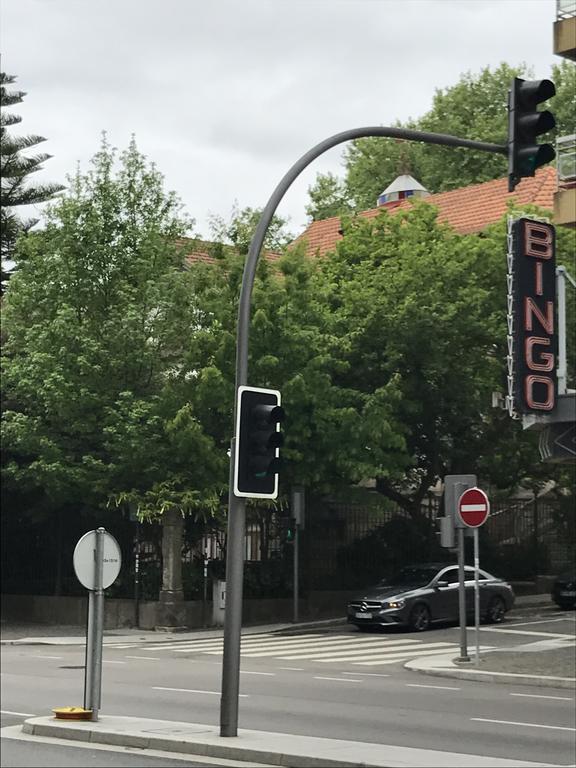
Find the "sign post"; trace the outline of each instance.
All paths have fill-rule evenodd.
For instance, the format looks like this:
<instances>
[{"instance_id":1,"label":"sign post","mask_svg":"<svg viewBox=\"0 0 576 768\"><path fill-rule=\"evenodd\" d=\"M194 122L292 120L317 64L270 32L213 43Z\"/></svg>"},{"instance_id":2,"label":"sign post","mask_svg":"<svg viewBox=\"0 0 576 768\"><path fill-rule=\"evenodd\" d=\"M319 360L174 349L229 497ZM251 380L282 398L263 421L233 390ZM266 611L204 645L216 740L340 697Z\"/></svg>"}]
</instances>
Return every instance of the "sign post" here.
<instances>
[{"instance_id":1,"label":"sign post","mask_svg":"<svg viewBox=\"0 0 576 768\"><path fill-rule=\"evenodd\" d=\"M116 580L121 568L121 551L116 539L102 527L84 534L77 543L73 555L73 562L75 573L81 584L89 590L88 623L86 645L86 670L84 700L84 709L91 710L91 721L97 721L101 702L102 654L104 615L104 590Z\"/></svg>"},{"instance_id":2,"label":"sign post","mask_svg":"<svg viewBox=\"0 0 576 768\"><path fill-rule=\"evenodd\" d=\"M479 541L478 530L485 522L490 512L490 504L487 495L480 489L475 487L467 490L460 497L457 508L459 518L465 526L473 529L474 547L474 569L475 573L474 590L475 635L476 645L476 653L475 657L476 665L479 665L479 634L480 612L479 575Z\"/></svg>"}]
</instances>

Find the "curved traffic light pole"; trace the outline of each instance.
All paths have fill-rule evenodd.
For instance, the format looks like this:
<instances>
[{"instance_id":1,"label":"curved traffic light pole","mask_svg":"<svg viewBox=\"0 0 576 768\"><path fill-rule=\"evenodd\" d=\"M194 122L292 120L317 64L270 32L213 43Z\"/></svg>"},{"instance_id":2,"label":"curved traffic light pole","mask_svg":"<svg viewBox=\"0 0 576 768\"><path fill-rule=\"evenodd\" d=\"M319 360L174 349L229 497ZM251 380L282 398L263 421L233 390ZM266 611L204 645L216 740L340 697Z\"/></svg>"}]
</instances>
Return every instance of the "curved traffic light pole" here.
<instances>
[{"instance_id":1,"label":"curved traffic light pole","mask_svg":"<svg viewBox=\"0 0 576 768\"><path fill-rule=\"evenodd\" d=\"M250 314L252 289L259 257L267 231L276 210L286 192L302 171L314 160L326 151L343 142L365 137L379 137L394 138L453 147L460 147L492 153L507 155L508 146L463 139L448 135L391 127L377 126L346 130L326 139L305 153L287 172L274 191L262 213L251 242L245 265L239 303L237 331L235 398L233 425L236 425L236 394L240 386L247 386ZM220 722L220 736L237 736L243 575L245 523L245 500L234 495L233 482L235 441L233 437L231 447L226 573L226 596Z\"/></svg>"}]
</instances>

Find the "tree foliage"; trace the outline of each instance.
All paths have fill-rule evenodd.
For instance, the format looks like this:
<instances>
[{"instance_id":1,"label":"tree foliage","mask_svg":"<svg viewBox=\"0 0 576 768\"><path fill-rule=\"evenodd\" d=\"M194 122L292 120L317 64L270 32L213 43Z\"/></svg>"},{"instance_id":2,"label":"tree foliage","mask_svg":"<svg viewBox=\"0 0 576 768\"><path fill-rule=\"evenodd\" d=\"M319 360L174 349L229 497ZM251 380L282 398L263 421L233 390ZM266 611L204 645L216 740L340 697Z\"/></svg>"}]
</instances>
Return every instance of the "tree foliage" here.
<instances>
[{"instance_id":1,"label":"tree foliage","mask_svg":"<svg viewBox=\"0 0 576 768\"><path fill-rule=\"evenodd\" d=\"M175 244L191 224L180 215L177 197L164 192L162 175L138 152L134 139L120 158L119 171L114 170L116 153L104 140L89 172L71 179L69 192L50 208L45 229L19 241L17 250L23 266L14 277L3 310L7 339L3 352L3 384L6 409L3 415L3 446L9 457L3 471L5 483L41 490L56 505L76 503L97 509L114 501L135 503L142 516L158 515L168 507L208 514L216 511L225 478L225 450L215 442L201 416L210 409L198 394L205 372L203 340L209 320L201 311L190 288L189 274L182 269L183 255Z\"/></svg>"},{"instance_id":2,"label":"tree foliage","mask_svg":"<svg viewBox=\"0 0 576 768\"><path fill-rule=\"evenodd\" d=\"M42 164L52 156L46 153L40 153L33 155L24 155L23 152L33 148L45 140L42 136L34 135L15 137L6 129L21 122L21 117L5 110L22 102L26 94L21 91L8 89L16 80L15 76L0 72L0 158L2 182L1 193L0 229L2 267L2 285L8 279L10 270L5 265L5 260L13 260L16 239L21 232L26 232L37 223L37 219L22 219L15 209L20 207L43 202L51 198L65 187L58 184L33 184L29 175L42 169Z\"/></svg>"}]
</instances>

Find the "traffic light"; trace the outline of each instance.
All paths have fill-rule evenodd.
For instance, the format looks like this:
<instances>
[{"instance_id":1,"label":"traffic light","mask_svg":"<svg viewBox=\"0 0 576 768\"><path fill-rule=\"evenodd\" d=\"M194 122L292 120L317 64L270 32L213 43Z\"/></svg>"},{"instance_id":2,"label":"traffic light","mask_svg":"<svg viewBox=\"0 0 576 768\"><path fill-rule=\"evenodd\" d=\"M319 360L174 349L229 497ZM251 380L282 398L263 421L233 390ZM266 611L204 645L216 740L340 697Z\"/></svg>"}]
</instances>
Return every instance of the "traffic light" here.
<instances>
[{"instance_id":1,"label":"traffic light","mask_svg":"<svg viewBox=\"0 0 576 768\"><path fill-rule=\"evenodd\" d=\"M555 95L556 90L553 82L549 80L527 81L520 78L514 78L509 92L508 111L509 119L508 142L509 177L508 191L512 192L523 177L534 176L537 168L553 160L556 154L552 144L537 144L537 137L553 129L556 123L553 115L548 109L538 113L538 105Z\"/></svg>"},{"instance_id":2,"label":"traffic light","mask_svg":"<svg viewBox=\"0 0 576 768\"><path fill-rule=\"evenodd\" d=\"M283 442L283 436L280 430L280 424L284 419L284 411L280 404L281 398L280 391L242 386L238 391L236 438L234 472L234 494L239 497L258 498L276 498L278 494L278 473L280 465L279 449Z\"/></svg>"}]
</instances>

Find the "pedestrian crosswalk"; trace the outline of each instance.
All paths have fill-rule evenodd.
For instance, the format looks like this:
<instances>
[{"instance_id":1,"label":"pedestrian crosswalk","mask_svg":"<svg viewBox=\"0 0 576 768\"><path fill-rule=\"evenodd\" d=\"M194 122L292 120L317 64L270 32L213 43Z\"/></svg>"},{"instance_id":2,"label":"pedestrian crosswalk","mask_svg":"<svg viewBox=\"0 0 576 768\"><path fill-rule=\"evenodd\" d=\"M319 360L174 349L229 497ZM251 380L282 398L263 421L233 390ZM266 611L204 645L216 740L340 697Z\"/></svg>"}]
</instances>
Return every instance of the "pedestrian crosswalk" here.
<instances>
[{"instance_id":1,"label":"pedestrian crosswalk","mask_svg":"<svg viewBox=\"0 0 576 768\"><path fill-rule=\"evenodd\" d=\"M445 641L428 642L412 637L402 638L393 636L313 633L302 635L280 635L272 633L244 634L241 640L241 657L249 659L275 659L294 662L308 661L325 664L336 663L347 663L357 666L379 666L401 662L414 658L456 651L458 647L457 643ZM219 658L223 653L223 637L214 637L202 639L149 643L146 647L149 651L178 654L201 654Z\"/></svg>"}]
</instances>

